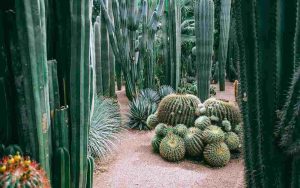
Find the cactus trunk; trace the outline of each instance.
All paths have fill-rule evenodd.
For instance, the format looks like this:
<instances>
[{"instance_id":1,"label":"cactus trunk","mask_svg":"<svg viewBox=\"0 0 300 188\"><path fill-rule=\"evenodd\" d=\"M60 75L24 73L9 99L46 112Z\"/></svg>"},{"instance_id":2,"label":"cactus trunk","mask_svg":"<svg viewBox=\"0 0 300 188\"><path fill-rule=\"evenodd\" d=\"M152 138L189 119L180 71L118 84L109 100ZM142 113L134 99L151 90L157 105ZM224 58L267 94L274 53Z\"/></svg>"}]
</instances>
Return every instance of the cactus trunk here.
<instances>
[{"instance_id":1,"label":"cactus trunk","mask_svg":"<svg viewBox=\"0 0 300 188\"><path fill-rule=\"evenodd\" d=\"M97 94L102 96L103 94L103 89L102 74L103 70L102 72L101 57L101 40L100 23L100 19L99 15L96 19L96 21L94 24L94 34L95 40L94 38L95 46L95 55L96 73L96 92Z\"/></svg>"},{"instance_id":2,"label":"cactus trunk","mask_svg":"<svg viewBox=\"0 0 300 188\"><path fill-rule=\"evenodd\" d=\"M70 156L68 150L62 147L60 147L55 150L54 159L54 165L53 165L55 174L54 172L53 178L52 187L70 188L71 179L70 178Z\"/></svg>"},{"instance_id":3,"label":"cactus trunk","mask_svg":"<svg viewBox=\"0 0 300 188\"><path fill-rule=\"evenodd\" d=\"M211 73L212 59L213 51L214 37L213 33L214 29L214 2L211 0L197 0L195 7L195 22L196 44L196 61L197 79L198 97L203 101L209 98L210 84Z\"/></svg>"}]
</instances>

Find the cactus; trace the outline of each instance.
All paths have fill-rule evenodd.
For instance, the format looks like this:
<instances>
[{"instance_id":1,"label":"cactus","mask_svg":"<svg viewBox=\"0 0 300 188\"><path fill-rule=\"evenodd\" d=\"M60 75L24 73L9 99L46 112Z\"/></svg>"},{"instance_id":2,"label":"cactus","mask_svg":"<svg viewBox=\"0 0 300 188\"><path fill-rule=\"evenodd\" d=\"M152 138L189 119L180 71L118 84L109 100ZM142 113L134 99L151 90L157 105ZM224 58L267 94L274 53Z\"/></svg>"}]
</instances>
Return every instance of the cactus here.
<instances>
[{"instance_id":1,"label":"cactus","mask_svg":"<svg viewBox=\"0 0 300 188\"><path fill-rule=\"evenodd\" d=\"M17 76L23 76L22 81L22 85L17 94L20 99L25 99L20 101L18 107L21 119L21 127L19 128L24 152L29 152L33 158L37 159L50 177L50 157L49 152L50 148L49 141L50 136L49 132L50 122L48 75L46 51L46 37L44 0L26 1L18 0L15 2L16 14L16 28L18 32L18 39L20 58L20 62L15 61L13 65L16 69L21 66L21 71L16 74L17 80L21 79Z\"/></svg>"},{"instance_id":2,"label":"cactus","mask_svg":"<svg viewBox=\"0 0 300 188\"><path fill-rule=\"evenodd\" d=\"M156 135L163 137L166 136L167 132L167 125L163 123L160 123L156 126L155 131Z\"/></svg>"},{"instance_id":3,"label":"cactus","mask_svg":"<svg viewBox=\"0 0 300 188\"><path fill-rule=\"evenodd\" d=\"M159 136L160 135L156 135L152 138L151 142L152 148L155 153L159 153L159 149L161 141L162 141L163 137Z\"/></svg>"},{"instance_id":4,"label":"cactus","mask_svg":"<svg viewBox=\"0 0 300 188\"><path fill-rule=\"evenodd\" d=\"M54 110L60 107L60 102L59 87L57 73L57 61L55 60L51 60L47 62L48 68L49 87L49 101L51 117L52 119L54 112Z\"/></svg>"},{"instance_id":5,"label":"cactus","mask_svg":"<svg viewBox=\"0 0 300 188\"><path fill-rule=\"evenodd\" d=\"M179 124L175 126L173 130L174 134L175 134L183 138L184 138L184 137L186 134L188 130L188 128L183 124Z\"/></svg>"},{"instance_id":6,"label":"cactus","mask_svg":"<svg viewBox=\"0 0 300 188\"><path fill-rule=\"evenodd\" d=\"M23 152L21 148L20 147L20 146L13 144L14 145L10 145L3 149L3 153L2 154L3 156L16 155L18 153L21 155L23 155Z\"/></svg>"},{"instance_id":7,"label":"cactus","mask_svg":"<svg viewBox=\"0 0 300 188\"><path fill-rule=\"evenodd\" d=\"M6 86L5 82L3 78L0 78L0 104L1 108L0 112L2 121L0 127L1 131L0 136L0 142L6 144L10 142L11 142L13 130L13 128L10 123L11 123L10 116L9 100Z\"/></svg>"},{"instance_id":8,"label":"cactus","mask_svg":"<svg viewBox=\"0 0 300 188\"><path fill-rule=\"evenodd\" d=\"M201 130L197 128L193 127L192 127L190 128L189 128L185 136L184 135L184 140L187 154L190 156L195 157L200 157L202 153L204 148L204 143L203 145L202 139Z\"/></svg>"},{"instance_id":9,"label":"cactus","mask_svg":"<svg viewBox=\"0 0 300 188\"><path fill-rule=\"evenodd\" d=\"M203 130L205 129L209 126L211 125L211 121L209 117L205 116L200 116L200 117L196 119L194 125L195 127L201 129L199 130Z\"/></svg>"},{"instance_id":10,"label":"cactus","mask_svg":"<svg viewBox=\"0 0 300 188\"><path fill-rule=\"evenodd\" d=\"M54 122L52 128L52 132L53 148L54 152L56 148L61 147L65 148L68 152L70 148L69 145L69 120L68 118L69 116L68 111L69 113L69 108L67 107L62 107L60 108L55 110L54 115Z\"/></svg>"},{"instance_id":11,"label":"cactus","mask_svg":"<svg viewBox=\"0 0 300 188\"><path fill-rule=\"evenodd\" d=\"M225 134L225 139L224 141L228 147L230 151L238 149L241 145L239 136L235 133L233 132L229 132Z\"/></svg>"},{"instance_id":12,"label":"cactus","mask_svg":"<svg viewBox=\"0 0 300 188\"><path fill-rule=\"evenodd\" d=\"M18 152L16 155L12 156L11 155L7 157L7 156L2 158L0 164L0 185L2 188L19 187L36 187L51 188L50 183L48 179L44 170L40 168L40 166L37 162L33 161L31 161L29 157L25 157L23 158Z\"/></svg>"},{"instance_id":13,"label":"cactus","mask_svg":"<svg viewBox=\"0 0 300 188\"><path fill-rule=\"evenodd\" d=\"M96 21L94 24L94 34L95 40L94 38L95 46L95 54L96 72L96 93L101 96L103 95L103 89L102 74L101 57L101 39L100 22L100 18L101 17L97 16Z\"/></svg>"},{"instance_id":14,"label":"cactus","mask_svg":"<svg viewBox=\"0 0 300 188\"><path fill-rule=\"evenodd\" d=\"M71 132L71 148L70 153L72 166L71 167L72 187L78 188L79 187L86 187L87 159L88 132L90 121L90 89L89 91L90 81L89 51L90 31L90 13L91 1L85 0L84 2L72 1L71 6L71 50L70 83L72 87L72 91L70 95ZM79 37L82 40L78 40Z\"/></svg>"},{"instance_id":15,"label":"cactus","mask_svg":"<svg viewBox=\"0 0 300 188\"><path fill-rule=\"evenodd\" d=\"M161 141L159 150L162 157L168 161L172 162L176 162L181 160L184 158L185 154L185 150L184 141L181 137L177 136L172 133L168 133L168 135Z\"/></svg>"},{"instance_id":16,"label":"cactus","mask_svg":"<svg viewBox=\"0 0 300 188\"><path fill-rule=\"evenodd\" d=\"M87 183L86 188L93 188L93 179L94 165L94 161L93 157L89 156L88 156L87 160L88 164L87 180Z\"/></svg>"},{"instance_id":17,"label":"cactus","mask_svg":"<svg viewBox=\"0 0 300 188\"><path fill-rule=\"evenodd\" d=\"M231 4L231 0L221 0L221 4L220 21L220 37L218 54L219 68L219 83L220 91L225 91L225 69L227 57L228 47L229 34L230 26L230 16Z\"/></svg>"},{"instance_id":18,"label":"cactus","mask_svg":"<svg viewBox=\"0 0 300 188\"><path fill-rule=\"evenodd\" d=\"M59 187L70 188L71 181L70 174L70 156L68 150L63 147L58 147L55 151L53 163L53 174L52 187Z\"/></svg>"},{"instance_id":19,"label":"cactus","mask_svg":"<svg viewBox=\"0 0 300 188\"><path fill-rule=\"evenodd\" d=\"M205 143L209 144L212 143L223 142L225 138L225 135L221 128L217 126L211 125L207 127L202 133L202 139Z\"/></svg>"},{"instance_id":20,"label":"cactus","mask_svg":"<svg viewBox=\"0 0 300 188\"><path fill-rule=\"evenodd\" d=\"M223 130L227 132L231 131L232 127L231 128L231 123L226 119L225 118L222 122L222 126Z\"/></svg>"},{"instance_id":21,"label":"cactus","mask_svg":"<svg viewBox=\"0 0 300 188\"><path fill-rule=\"evenodd\" d=\"M219 121L221 121L225 119L225 118L234 126L240 123L242 119L241 120L241 115L238 108L232 103L231 102L227 102L220 100L218 100L214 98L210 98L203 103L204 104L206 108L206 112L207 116L215 116L219 118Z\"/></svg>"},{"instance_id":22,"label":"cactus","mask_svg":"<svg viewBox=\"0 0 300 188\"><path fill-rule=\"evenodd\" d=\"M299 147L299 118L294 121L290 118L297 114L297 110L296 106L290 108L288 104L299 104L299 84L295 87L296 91L290 98L289 91L293 81L290 81L297 70L297 65L295 49L297 43L296 39L299 32L299 1L294 0L281 2L277 1L262 0L256 1L252 0L248 1L240 1L235 1L236 8L237 34L238 38L240 59L239 64L240 69L239 74L240 87L239 88L240 106L243 114L244 130L244 141L246 176L246 185L249 187L290 187L294 188L299 187L299 156L295 152ZM288 142L288 146L292 148L291 154L280 142L281 137ZM283 120L286 123L282 124L279 132L277 124ZM281 134L283 130L293 134L286 134L288 135ZM290 114L287 119L281 114Z\"/></svg>"},{"instance_id":23,"label":"cactus","mask_svg":"<svg viewBox=\"0 0 300 188\"><path fill-rule=\"evenodd\" d=\"M213 0L197 0L195 7L195 23L196 45L196 58L197 80L198 96L202 102L209 98L211 72L212 62L213 51L214 37L214 4Z\"/></svg>"},{"instance_id":24,"label":"cactus","mask_svg":"<svg viewBox=\"0 0 300 188\"><path fill-rule=\"evenodd\" d=\"M152 129L156 127L156 125L160 124L159 123L157 117L157 115L155 114L150 114L152 115L148 116L147 121L147 125L149 129Z\"/></svg>"},{"instance_id":25,"label":"cactus","mask_svg":"<svg viewBox=\"0 0 300 188\"><path fill-rule=\"evenodd\" d=\"M226 144L222 142L218 143L214 143L206 145L206 146L204 149L203 155L205 160L210 166L217 167L222 167L227 165L230 159L230 152Z\"/></svg>"},{"instance_id":26,"label":"cactus","mask_svg":"<svg viewBox=\"0 0 300 188\"><path fill-rule=\"evenodd\" d=\"M157 111L157 115L159 122L165 123L169 125L175 126L178 124L183 124L188 126L188 127L193 125L195 120L195 112L196 108L200 102L200 101L196 96L190 95L182 95L173 94L166 96L160 103Z\"/></svg>"}]
</instances>

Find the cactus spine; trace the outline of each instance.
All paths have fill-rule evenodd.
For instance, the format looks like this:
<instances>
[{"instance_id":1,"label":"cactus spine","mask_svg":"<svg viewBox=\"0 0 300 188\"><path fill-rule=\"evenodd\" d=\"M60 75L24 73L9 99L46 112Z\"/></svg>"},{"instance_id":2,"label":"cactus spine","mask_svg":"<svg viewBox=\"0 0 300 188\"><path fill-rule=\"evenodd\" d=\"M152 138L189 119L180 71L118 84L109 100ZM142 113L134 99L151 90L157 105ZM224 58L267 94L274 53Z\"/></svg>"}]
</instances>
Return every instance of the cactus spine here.
<instances>
[{"instance_id":1,"label":"cactus spine","mask_svg":"<svg viewBox=\"0 0 300 188\"><path fill-rule=\"evenodd\" d=\"M280 143L280 134L278 134L278 120L282 120L280 115L276 113L279 111L283 114L287 112L292 116L298 110L288 111L285 107L284 102L289 103L294 103L299 102L299 87L297 93L298 97L289 98L288 94L289 84L287 84L287 79L291 79L296 67L295 39L299 30L299 1L295 0L289 1L253 0L247 1L234 1L237 9L237 22L238 40L240 52L240 88L241 108L243 113L245 141L245 151L246 183L248 187L289 187L296 188L300 186L299 177L299 155L297 155L297 138L299 141L299 118L287 124L284 124L284 129L293 134L291 138L287 135L282 137L289 142L293 141L288 145L292 146L294 142L294 153L287 152L285 147L282 147Z\"/></svg>"},{"instance_id":2,"label":"cactus spine","mask_svg":"<svg viewBox=\"0 0 300 188\"><path fill-rule=\"evenodd\" d=\"M212 57L213 53L214 35L214 4L213 0L197 0L195 7L195 23L196 45L196 60L197 78L198 96L202 102L209 98L210 80L211 75Z\"/></svg>"},{"instance_id":3,"label":"cactus spine","mask_svg":"<svg viewBox=\"0 0 300 188\"><path fill-rule=\"evenodd\" d=\"M71 159L72 167L71 165L72 187L77 188L86 186L87 172L87 154L88 134L88 130L90 122L90 92L89 94L90 78L89 51L90 47L89 43L90 39L90 14L91 0L85 0L83 1L71 1L71 56L70 79L70 84L72 88L72 92L70 93L71 127Z\"/></svg>"},{"instance_id":4,"label":"cactus spine","mask_svg":"<svg viewBox=\"0 0 300 188\"><path fill-rule=\"evenodd\" d=\"M220 91L225 91L225 69L227 57L228 45L229 36L230 24L230 16L231 4L231 0L221 0L221 4L220 21L220 37L218 54L219 68L219 83Z\"/></svg>"}]
</instances>

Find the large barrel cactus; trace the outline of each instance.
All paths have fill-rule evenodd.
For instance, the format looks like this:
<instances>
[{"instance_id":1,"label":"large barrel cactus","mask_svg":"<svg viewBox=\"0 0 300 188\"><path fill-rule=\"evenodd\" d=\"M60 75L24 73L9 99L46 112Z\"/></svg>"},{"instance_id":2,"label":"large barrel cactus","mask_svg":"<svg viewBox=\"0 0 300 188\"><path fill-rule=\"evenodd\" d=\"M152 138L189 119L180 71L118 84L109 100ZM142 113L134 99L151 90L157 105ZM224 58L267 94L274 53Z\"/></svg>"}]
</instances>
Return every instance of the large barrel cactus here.
<instances>
[{"instance_id":1,"label":"large barrel cactus","mask_svg":"<svg viewBox=\"0 0 300 188\"><path fill-rule=\"evenodd\" d=\"M157 115L159 122L166 123L166 124L174 126L178 124L183 124L188 126L192 126L194 124L195 118L195 111L200 101L196 96L192 95L184 95L172 94L167 96L160 102Z\"/></svg>"},{"instance_id":2,"label":"large barrel cactus","mask_svg":"<svg viewBox=\"0 0 300 188\"><path fill-rule=\"evenodd\" d=\"M168 133L168 135L161 141L159 150L162 157L168 161L174 162L179 161L183 159L185 155L185 149L184 140L180 137L172 133Z\"/></svg>"}]
</instances>

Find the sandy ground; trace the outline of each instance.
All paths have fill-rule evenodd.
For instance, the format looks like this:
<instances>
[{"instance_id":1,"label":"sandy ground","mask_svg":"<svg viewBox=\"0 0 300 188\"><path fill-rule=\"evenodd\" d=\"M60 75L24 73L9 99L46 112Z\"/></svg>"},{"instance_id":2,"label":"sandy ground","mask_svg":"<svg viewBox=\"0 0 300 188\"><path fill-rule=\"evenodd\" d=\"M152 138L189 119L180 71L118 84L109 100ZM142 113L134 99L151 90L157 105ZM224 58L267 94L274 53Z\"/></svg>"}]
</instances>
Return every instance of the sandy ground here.
<instances>
[{"instance_id":1,"label":"sandy ground","mask_svg":"<svg viewBox=\"0 0 300 188\"><path fill-rule=\"evenodd\" d=\"M141 131L128 131L123 133L123 138L118 147L117 151L109 156L105 161L97 162L94 178L94 187L99 188L195 188L199 187L206 188L243 188L244 176L243 169L244 169L242 159L232 159L226 167L218 169L213 169L198 161L185 160L178 163L170 163L163 160L159 155L152 152L151 145L151 138L155 135L153 131L149 132ZM217 91L217 98L220 98L230 100L234 100L232 83L227 83L226 93ZM121 105L121 111L124 116L128 109L127 103L128 103L123 90L117 93L119 101Z\"/></svg>"}]
</instances>

